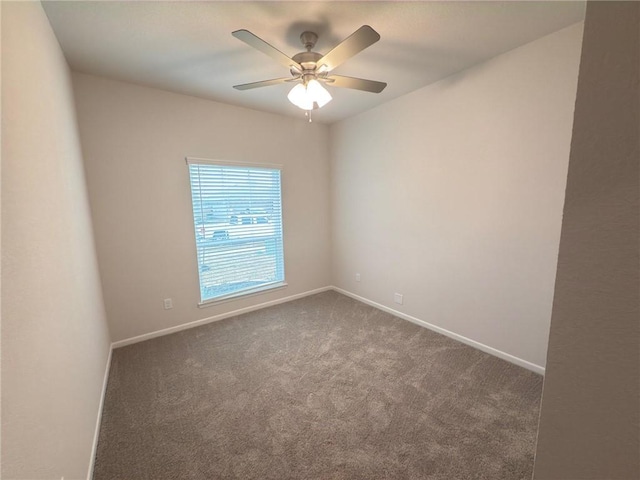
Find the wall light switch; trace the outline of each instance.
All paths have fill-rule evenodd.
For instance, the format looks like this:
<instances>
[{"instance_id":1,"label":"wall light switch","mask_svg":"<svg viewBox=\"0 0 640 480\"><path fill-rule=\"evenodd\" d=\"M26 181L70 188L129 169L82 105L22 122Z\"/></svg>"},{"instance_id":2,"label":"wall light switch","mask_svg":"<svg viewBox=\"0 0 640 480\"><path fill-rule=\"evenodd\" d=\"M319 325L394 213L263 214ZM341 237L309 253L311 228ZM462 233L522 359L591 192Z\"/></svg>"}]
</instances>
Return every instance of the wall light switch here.
<instances>
[{"instance_id":1,"label":"wall light switch","mask_svg":"<svg viewBox=\"0 0 640 480\"><path fill-rule=\"evenodd\" d=\"M361 277L360 273L356 273L355 275L355 279L358 283L359 282L361 281Z\"/></svg>"},{"instance_id":2,"label":"wall light switch","mask_svg":"<svg viewBox=\"0 0 640 480\"><path fill-rule=\"evenodd\" d=\"M394 299L395 303L399 304L403 304L403 294L397 293L394 294Z\"/></svg>"},{"instance_id":3,"label":"wall light switch","mask_svg":"<svg viewBox=\"0 0 640 480\"><path fill-rule=\"evenodd\" d=\"M171 309L173 308L172 299L170 298L166 298L168 299L164 299L164 309L166 310Z\"/></svg>"}]
</instances>

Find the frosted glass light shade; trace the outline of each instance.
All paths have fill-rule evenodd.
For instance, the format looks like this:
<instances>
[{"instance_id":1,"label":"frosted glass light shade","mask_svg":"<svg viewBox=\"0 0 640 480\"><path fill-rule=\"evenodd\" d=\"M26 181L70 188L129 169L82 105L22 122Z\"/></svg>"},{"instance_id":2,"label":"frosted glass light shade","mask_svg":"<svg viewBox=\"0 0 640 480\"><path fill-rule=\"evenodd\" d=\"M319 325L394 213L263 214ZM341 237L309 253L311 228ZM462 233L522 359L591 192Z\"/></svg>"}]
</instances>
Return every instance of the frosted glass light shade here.
<instances>
[{"instance_id":1,"label":"frosted glass light shade","mask_svg":"<svg viewBox=\"0 0 640 480\"><path fill-rule=\"evenodd\" d=\"M313 79L308 82L307 87L307 92L308 96L312 98L313 102L317 102L319 109L325 105L332 100L332 96L330 94L317 80Z\"/></svg>"},{"instance_id":2,"label":"frosted glass light shade","mask_svg":"<svg viewBox=\"0 0 640 480\"><path fill-rule=\"evenodd\" d=\"M304 110L313 110L313 103L307 94L307 90L303 84L298 84L288 93L288 98L291 103Z\"/></svg>"},{"instance_id":3,"label":"frosted glass light shade","mask_svg":"<svg viewBox=\"0 0 640 480\"><path fill-rule=\"evenodd\" d=\"M332 98L329 92L316 80L312 78L306 85L302 84L298 84L289 92L288 97L289 101L303 110L313 110L315 102L320 108L327 104Z\"/></svg>"}]
</instances>

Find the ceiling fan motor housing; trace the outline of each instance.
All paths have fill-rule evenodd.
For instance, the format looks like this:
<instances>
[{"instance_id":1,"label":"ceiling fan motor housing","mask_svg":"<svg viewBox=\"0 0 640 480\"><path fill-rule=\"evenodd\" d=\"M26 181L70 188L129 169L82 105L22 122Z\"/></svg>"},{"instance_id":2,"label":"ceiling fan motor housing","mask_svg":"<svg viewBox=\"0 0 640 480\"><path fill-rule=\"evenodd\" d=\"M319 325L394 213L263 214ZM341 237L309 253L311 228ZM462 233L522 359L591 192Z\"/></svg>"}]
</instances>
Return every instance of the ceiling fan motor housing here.
<instances>
[{"instance_id":1,"label":"ceiling fan motor housing","mask_svg":"<svg viewBox=\"0 0 640 480\"><path fill-rule=\"evenodd\" d=\"M303 67L302 76L309 75L316 75L315 71L317 66L317 61L322 58L322 54L316 52L308 51L306 52L301 52L293 56L292 59L296 62ZM291 74L297 77L301 73L291 68Z\"/></svg>"}]
</instances>

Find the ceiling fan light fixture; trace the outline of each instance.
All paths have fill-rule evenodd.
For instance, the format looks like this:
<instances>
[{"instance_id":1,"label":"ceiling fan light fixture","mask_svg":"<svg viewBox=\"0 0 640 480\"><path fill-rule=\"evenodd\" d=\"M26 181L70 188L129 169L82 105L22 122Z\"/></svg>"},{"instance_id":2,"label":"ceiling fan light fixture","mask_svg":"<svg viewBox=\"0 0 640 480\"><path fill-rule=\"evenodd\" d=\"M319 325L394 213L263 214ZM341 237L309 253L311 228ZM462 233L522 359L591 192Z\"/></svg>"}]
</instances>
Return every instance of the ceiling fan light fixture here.
<instances>
[{"instance_id":1,"label":"ceiling fan light fixture","mask_svg":"<svg viewBox=\"0 0 640 480\"><path fill-rule=\"evenodd\" d=\"M329 92L315 79L310 79L305 86L301 83L296 85L288 94L288 98L291 103L304 110L313 110L316 103L319 109L332 100L332 98Z\"/></svg>"},{"instance_id":2,"label":"ceiling fan light fixture","mask_svg":"<svg viewBox=\"0 0 640 480\"><path fill-rule=\"evenodd\" d=\"M300 108L304 110L313 110L313 104L308 98L307 92L305 87L301 82L292 88L287 97L291 103Z\"/></svg>"},{"instance_id":3,"label":"ceiling fan light fixture","mask_svg":"<svg viewBox=\"0 0 640 480\"><path fill-rule=\"evenodd\" d=\"M319 108L321 108L332 100L331 94L321 85L319 81L312 79L307 84L307 95L311 98L313 102L317 103Z\"/></svg>"}]
</instances>

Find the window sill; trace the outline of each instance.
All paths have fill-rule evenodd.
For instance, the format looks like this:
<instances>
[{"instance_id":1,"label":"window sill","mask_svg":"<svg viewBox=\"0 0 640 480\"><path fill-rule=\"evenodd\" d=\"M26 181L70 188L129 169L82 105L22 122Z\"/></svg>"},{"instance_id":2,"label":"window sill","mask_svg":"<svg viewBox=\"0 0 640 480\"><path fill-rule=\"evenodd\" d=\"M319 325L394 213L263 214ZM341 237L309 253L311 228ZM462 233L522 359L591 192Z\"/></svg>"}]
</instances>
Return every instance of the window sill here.
<instances>
[{"instance_id":1,"label":"window sill","mask_svg":"<svg viewBox=\"0 0 640 480\"><path fill-rule=\"evenodd\" d=\"M263 294L276 290L285 288L289 285L283 281L261 286L257 288L236 293L213 299L198 303L198 308L205 308L229 302Z\"/></svg>"}]
</instances>

